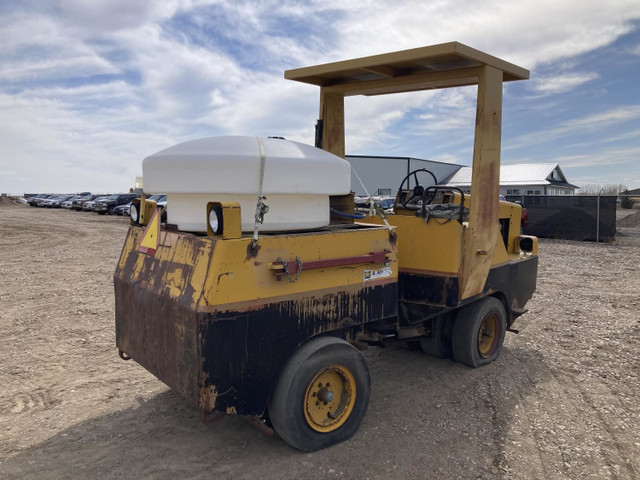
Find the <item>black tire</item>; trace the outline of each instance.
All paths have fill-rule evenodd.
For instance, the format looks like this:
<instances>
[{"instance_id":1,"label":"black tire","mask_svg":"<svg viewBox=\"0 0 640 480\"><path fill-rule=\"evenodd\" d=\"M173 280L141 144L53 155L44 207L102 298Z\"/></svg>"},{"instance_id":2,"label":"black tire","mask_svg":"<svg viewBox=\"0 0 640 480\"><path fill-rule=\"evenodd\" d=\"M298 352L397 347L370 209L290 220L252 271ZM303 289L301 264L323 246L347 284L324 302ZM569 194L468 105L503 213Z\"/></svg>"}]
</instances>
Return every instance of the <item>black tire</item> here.
<instances>
[{"instance_id":1,"label":"black tire","mask_svg":"<svg viewBox=\"0 0 640 480\"><path fill-rule=\"evenodd\" d=\"M100 215L104 215L108 212L104 211L98 211L97 213Z\"/></svg>"},{"instance_id":2,"label":"black tire","mask_svg":"<svg viewBox=\"0 0 640 480\"><path fill-rule=\"evenodd\" d=\"M319 450L348 439L357 431L367 410L370 394L370 377L367 364L360 352L344 340L333 337L319 337L309 341L298 349L285 365L269 403L268 410L269 417L274 429L285 442L298 449L307 452ZM338 416L336 420L327 420L340 425L327 427L336 429L327 432L317 431L318 425L312 427L313 423L305 409L314 409L308 402L310 391L316 388L315 381L318 376L330 372L332 368L346 369L352 376L353 382L348 383L350 387L355 386L355 399L346 393L344 383L340 395L341 402L333 413L340 415L340 411L345 412L342 399L353 407L351 411L346 410L343 417ZM320 393L312 392L312 397L320 399ZM337 392L335 385L331 388ZM330 406L317 408L334 408Z\"/></svg>"},{"instance_id":3,"label":"black tire","mask_svg":"<svg viewBox=\"0 0 640 480\"><path fill-rule=\"evenodd\" d=\"M457 314L452 336L452 350L454 359L459 362L475 368L485 365L497 359L501 352L506 330L506 314L504 306L501 301L493 297L486 297L462 308Z\"/></svg>"},{"instance_id":4,"label":"black tire","mask_svg":"<svg viewBox=\"0 0 640 480\"><path fill-rule=\"evenodd\" d=\"M427 355L432 356L438 358L447 358L451 357L451 347L439 339L434 339L426 338L420 340L419 344L421 351Z\"/></svg>"},{"instance_id":5,"label":"black tire","mask_svg":"<svg viewBox=\"0 0 640 480\"><path fill-rule=\"evenodd\" d=\"M432 320L431 333L431 337L421 338L419 344L421 349L425 354L439 358L450 358L452 355L451 339L450 334L450 327L447 329L448 322L451 320L448 315L443 315Z\"/></svg>"}]
</instances>

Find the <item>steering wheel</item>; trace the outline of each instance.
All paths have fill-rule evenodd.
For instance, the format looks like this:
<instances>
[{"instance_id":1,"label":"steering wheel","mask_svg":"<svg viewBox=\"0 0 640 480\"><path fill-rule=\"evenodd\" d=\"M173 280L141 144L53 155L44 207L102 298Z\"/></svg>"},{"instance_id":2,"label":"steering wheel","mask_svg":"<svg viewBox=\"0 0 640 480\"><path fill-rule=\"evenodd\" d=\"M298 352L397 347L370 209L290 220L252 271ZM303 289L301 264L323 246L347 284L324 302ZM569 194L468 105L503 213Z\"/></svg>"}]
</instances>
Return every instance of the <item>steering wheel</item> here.
<instances>
[{"instance_id":1,"label":"steering wheel","mask_svg":"<svg viewBox=\"0 0 640 480\"><path fill-rule=\"evenodd\" d=\"M414 198L423 196L426 188L421 185L418 179L418 172L424 172L428 173L432 177L434 181L434 186L438 184L437 180L435 176L431 171L424 168L420 168L422 169L417 169L409 173L402 181L398 190L397 197L402 206L406 209L408 209L407 204L411 202ZM415 185L412 190L412 195L407 199L402 194L405 183L409 186L409 179L413 176L415 181ZM430 201L435 197L435 191L434 193Z\"/></svg>"}]
</instances>

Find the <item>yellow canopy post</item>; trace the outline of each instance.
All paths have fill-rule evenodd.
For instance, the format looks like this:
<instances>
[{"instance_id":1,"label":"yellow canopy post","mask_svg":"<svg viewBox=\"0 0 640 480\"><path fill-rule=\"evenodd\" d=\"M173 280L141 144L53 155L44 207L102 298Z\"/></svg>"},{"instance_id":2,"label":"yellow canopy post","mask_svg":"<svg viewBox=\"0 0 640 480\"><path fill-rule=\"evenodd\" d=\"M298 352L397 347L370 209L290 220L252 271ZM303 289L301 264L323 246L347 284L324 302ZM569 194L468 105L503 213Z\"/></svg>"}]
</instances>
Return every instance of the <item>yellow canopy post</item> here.
<instances>
[{"instance_id":1,"label":"yellow canopy post","mask_svg":"<svg viewBox=\"0 0 640 480\"><path fill-rule=\"evenodd\" d=\"M469 216L469 227L464 231L462 268L460 274L462 299L481 293L490 268L498 233L498 205L501 138L502 82L529 79L528 70L457 42L441 44L285 71L284 78L320 86L320 106L319 117L322 122L322 148L340 157L345 157L344 120L344 97L355 95L377 95L474 85L478 85L476 124L474 144L472 184L472 199Z\"/></svg>"}]
</instances>

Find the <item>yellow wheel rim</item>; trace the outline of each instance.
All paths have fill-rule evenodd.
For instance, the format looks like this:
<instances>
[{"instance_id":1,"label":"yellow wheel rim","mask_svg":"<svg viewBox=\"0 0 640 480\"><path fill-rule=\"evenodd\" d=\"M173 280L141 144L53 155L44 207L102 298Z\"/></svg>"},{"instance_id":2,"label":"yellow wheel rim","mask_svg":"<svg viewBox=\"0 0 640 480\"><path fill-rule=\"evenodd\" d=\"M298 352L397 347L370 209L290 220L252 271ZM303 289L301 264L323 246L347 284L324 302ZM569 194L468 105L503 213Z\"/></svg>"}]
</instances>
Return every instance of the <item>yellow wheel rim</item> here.
<instances>
[{"instance_id":1,"label":"yellow wheel rim","mask_svg":"<svg viewBox=\"0 0 640 480\"><path fill-rule=\"evenodd\" d=\"M482 320L478 334L478 350L481 357L488 358L496 351L498 345L499 333L499 320L496 314L490 314Z\"/></svg>"},{"instance_id":2,"label":"yellow wheel rim","mask_svg":"<svg viewBox=\"0 0 640 480\"><path fill-rule=\"evenodd\" d=\"M322 433L326 433L336 430L344 424L352 412L355 404L356 394L356 385L354 376L347 368L341 365L331 365L318 372L308 384L305 392L303 408L306 421L311 428Z\"/></svg>"}]
</instances>

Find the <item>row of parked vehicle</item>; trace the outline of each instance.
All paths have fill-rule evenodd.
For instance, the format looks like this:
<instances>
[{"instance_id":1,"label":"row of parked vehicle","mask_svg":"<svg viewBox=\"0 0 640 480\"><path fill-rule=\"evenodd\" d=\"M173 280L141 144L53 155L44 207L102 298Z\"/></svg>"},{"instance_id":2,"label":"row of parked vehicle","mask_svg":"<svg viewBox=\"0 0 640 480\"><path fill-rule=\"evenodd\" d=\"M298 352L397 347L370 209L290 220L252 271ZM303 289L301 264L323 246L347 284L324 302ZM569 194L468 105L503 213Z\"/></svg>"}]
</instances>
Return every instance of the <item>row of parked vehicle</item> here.
<instances>
[{"instance_id":1,"label":"row of parked vehicle","mask_svg":"<svg viewBox=\"0 0 640 480\"><path fill-rule=\"evenodd\" d=\"M31 207L52 208L64 208L79 211L93 211L101 215L129 215L129 211L131 203L135 198L139 198L141 194L133 193L102 195L95 195L88 192L84 192L76 195L60 194L42 194L31 197L25 200ZM158 206L164 208L163 217L166 218L166 195L160 194L158 195L153 195L148 198L157 202Z\"/></svg>"},{"instance_id":2,"label":"row of parked vehicle","mask_svg":"<svg viewBox=\"0 0 640 480\"><path fill-rule=\"evenodd\" d=\"M355 200L355 207L357 211L362 212L369 211L370 207L370 200L373 200L374 203L379 205L386 214L394 214L393 209L395 202L396 196L384 196L374 196L370 197L364 196L356 196L354 200Z\"/></svg>"}]
</instances>

